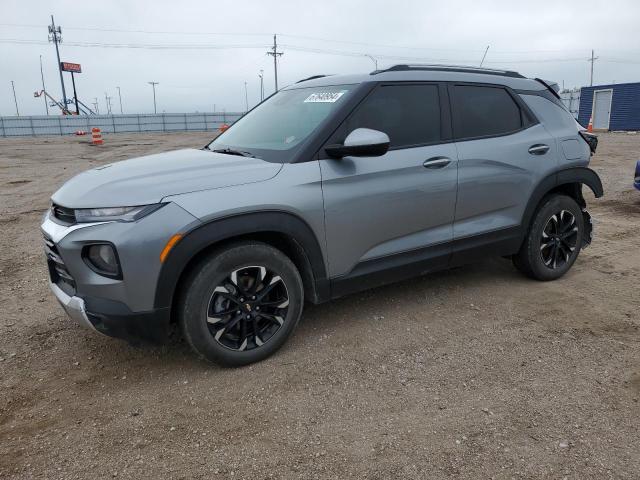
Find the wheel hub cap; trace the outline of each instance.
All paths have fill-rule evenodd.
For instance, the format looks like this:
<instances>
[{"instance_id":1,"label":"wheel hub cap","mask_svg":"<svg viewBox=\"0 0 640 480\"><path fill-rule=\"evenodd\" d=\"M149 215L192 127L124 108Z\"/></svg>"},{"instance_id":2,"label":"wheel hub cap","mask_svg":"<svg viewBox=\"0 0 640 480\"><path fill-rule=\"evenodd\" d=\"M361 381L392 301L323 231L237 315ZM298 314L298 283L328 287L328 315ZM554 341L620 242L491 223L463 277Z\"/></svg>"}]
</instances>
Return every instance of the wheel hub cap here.
<instances>
[{"instance_id":1,"label":"wheel hub cap","mask_svg":"<svg viewBox=\"0 0 640 480\"><path fill-rule=\"evenodd\" d=\"M227 348L238 351L250 350L261 346L271 338L283 325L289 308L289 299L286 285L280 276L262 266L248 266L234 271L219 284L215 288L208 305L207 320L209 331L216 341Z\"/></svg>"},{"instance_id":2,"label":"wheel hub cap","mask_svg":"<svg viewBox=\"0 0 640 480\"><path fill-rule=\"evenodd\" d=\"M563 210L551 216L543 230L540 245L540 252L542 260L547 267L553 269L561 268L568 263L576 250L578 235L578 228L575 217L572 213L566 210Z\"/></svg>"}]
</instances>

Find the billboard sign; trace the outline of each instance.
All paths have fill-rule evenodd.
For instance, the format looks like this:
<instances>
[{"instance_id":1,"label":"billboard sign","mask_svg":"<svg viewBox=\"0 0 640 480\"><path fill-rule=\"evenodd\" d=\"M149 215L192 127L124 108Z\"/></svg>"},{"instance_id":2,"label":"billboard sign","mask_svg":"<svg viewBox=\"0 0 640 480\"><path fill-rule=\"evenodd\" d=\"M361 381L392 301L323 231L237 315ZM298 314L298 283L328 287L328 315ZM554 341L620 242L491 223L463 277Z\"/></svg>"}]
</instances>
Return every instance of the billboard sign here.
<instances>
[{"instance_id":1,"label":"billboard sign","mask_svg":"<svg viewBox=\"0 0 640 480\"><path fill-rule=\"evenodd\" d=\"M81 73L81 65L76 63L66 62L61 62L61 67L62 71L70 72L75 73Z\"/></svg>"}]
</instances>

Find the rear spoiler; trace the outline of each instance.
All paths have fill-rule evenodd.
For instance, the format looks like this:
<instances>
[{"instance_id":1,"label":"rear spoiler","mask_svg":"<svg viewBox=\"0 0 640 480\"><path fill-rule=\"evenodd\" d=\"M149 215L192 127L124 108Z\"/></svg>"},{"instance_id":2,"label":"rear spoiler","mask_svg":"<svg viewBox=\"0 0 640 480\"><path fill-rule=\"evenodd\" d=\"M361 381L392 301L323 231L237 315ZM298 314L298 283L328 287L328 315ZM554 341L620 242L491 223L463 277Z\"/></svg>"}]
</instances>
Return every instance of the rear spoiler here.
<instances>
[{"instance_id":1,"label":"rear spoiler","mask_svg":"<svg viewBox=\"0 0 640 480\"><path fill-rule=\"evenodd\" d=\"M547 88L555 97L559 99L561 98L558 93L560 89L558 84L555 82L539 79L541 78L535 78L535 80Z\"/></svg>"}]
</instances>

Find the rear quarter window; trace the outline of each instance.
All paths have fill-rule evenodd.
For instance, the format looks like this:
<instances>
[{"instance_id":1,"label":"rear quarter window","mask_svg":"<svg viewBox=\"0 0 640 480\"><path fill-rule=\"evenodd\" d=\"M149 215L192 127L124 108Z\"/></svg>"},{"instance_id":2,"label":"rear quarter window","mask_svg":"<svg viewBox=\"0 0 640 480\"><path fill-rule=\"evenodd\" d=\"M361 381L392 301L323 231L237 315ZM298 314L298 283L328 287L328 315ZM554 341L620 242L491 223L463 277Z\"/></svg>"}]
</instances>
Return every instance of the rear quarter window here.
<instances>
[{"instance_id":1,"label":"rear quarter window","mask_svg":"<svg viewBox=\"0 0 640 480\"><path fill-rule=\"evenodd\" d=\"M457 139L465 139L509 134L521 129L523 124L523 115L518 105L507 91L503 87L460 85L454 85L452 89L453 122L454 134Z\"/></svg>"},{"instance_id":2,"label":"rear quarter window","mask_svg":"<svg viewBox=\"0 0 640 480\"><path fill-rule=\"evenodd\" d=\"M546 97L535 95L529 95L521 94L520 96L527 105L544 124L549 129L553 131L568 131L574 133L578 130L574 117L564 108Z\"/></svg>"}]
</instances>

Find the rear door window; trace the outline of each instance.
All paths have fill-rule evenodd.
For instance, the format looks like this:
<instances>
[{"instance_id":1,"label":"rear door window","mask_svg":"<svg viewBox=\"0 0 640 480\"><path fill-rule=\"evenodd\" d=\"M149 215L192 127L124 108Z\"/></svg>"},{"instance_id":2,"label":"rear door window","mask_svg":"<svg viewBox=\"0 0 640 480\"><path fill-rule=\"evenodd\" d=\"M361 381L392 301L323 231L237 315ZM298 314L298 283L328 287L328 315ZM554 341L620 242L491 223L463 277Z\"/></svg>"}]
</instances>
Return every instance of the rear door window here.
<instances>
[{"instance_id":1,"label":"rear door window","mask_svg":"<svg viewBox=\"0 0 640 480\"><path fill-rule=\"evenodd\" d=\"M457 140L491 136L505 135L520 130L523 125L523 117L519 106L505 88L488 86L456 85L452 87L453 122L454 134Z\"/></svg>"},{"instance_id":2,"label":"rear door window","mask_svg":"<svg viewBox=\"0 0 640 480\"><path fill-rule=\"evenodd\" d=\"M390 148L404 148L440 142L441 136L441 124L440 103L438 86L434 84L410 84L408 85L383 85L372 92L346 121L341 129L341 133L344 137L357 128L368 128L384 132L390 137Z\"/></svg>"}]
</instances>

